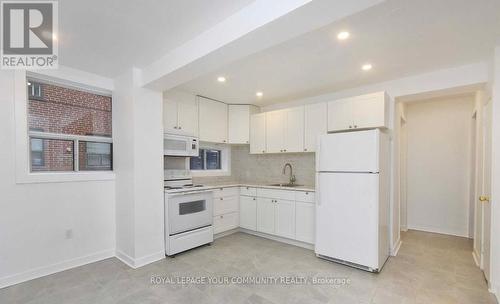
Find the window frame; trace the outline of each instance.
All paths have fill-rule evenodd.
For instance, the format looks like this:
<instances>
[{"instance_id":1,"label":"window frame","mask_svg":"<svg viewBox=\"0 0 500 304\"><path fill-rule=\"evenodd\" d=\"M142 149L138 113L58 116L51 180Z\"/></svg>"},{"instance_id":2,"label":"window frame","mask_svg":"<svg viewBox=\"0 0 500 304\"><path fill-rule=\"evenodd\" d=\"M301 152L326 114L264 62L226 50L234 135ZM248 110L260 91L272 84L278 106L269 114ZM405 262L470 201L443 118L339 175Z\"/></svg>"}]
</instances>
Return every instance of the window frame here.
<instances>
[{"instance_id":1,"label":"window frame","mask_svg":"<svg viewBox=\"0 0 500 304\"><path fill-rule=\"evenodd\" d=\"M41 171L31 172L31 155L30 140L31 136L37 138L48 139L81 140L88 141L109 142L113 142L113 133L111 137L91 136L84 136L43 132L35 130L29 130L28 121L28 104L29 100L27 84L28 79L35 79L40 82L51 84L108 96L112 96L112 91L113 87L112 82L106 78L90 74L76 74L72 71L68 71L63 68L58 71L40 71L34 72L22 70L18 70L14 71L14 98L16 146L15 149L16 183L20 184L31 183L71 182L86 181L96 181L115 180L116 176L113 168L109 171ZM78 158L74 158L74 163L78 162Z\"/></svg>"},{"instance_id":2,"label":"window frame","mask_svg":"<svg viewBox=\"0 0 500 304\"><path fill-rule=\"evenodd\" d=\"M191 169L191 175L195 177L214 176L231 176L231 148L229 145L208 143L201 141L199 149L214 150L221 150L221 169L208 169L210 170L204 169L199 170ZM206 162L206 160L203 161Z\"/></svg>"}]
</instances>

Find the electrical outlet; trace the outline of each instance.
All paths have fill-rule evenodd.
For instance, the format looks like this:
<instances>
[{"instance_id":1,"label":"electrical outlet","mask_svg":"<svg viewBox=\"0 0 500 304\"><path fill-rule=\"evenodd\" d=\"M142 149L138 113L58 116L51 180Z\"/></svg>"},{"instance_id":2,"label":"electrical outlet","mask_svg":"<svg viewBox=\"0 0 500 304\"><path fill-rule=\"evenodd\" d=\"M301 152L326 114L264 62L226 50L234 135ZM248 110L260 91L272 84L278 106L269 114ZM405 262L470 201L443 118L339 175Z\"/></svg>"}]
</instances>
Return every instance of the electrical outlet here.
<instances>
[{"instance_id":1,"label":"electrical outlet","mask_svg":"<svg viewBox=\"0 0 500 304\"><path fill-rule=\"evenodd\" d=\"M67 229L65 233L65 238L68 239L68 240L73 238L73 230L71 229Z\"/></svg>"}]
</instances>

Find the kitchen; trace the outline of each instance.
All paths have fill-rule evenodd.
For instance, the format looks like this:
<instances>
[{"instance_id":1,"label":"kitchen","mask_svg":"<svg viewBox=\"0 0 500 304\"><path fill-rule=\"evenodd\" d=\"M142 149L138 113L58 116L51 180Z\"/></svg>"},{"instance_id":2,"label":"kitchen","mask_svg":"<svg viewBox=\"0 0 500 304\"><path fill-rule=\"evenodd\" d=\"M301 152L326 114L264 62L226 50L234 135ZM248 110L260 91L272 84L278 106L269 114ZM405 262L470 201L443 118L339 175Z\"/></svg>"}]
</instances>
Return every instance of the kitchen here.
<instances>
[{"instance_id":1,"label":"kitchen","mask_svg":"<svg viewBox=\"0 0 500 304\"><path fill-rule=\"evenodd\" d=\"M389 200L388 161L383 159L388 154L389 144L386 133L389 103L387 93L380 92L328 103L321 103L262 113L254 105L231 105L195 95L193 100L174 99L186 93L166 94L164 109L165 140L165 219L167 255L171 256L190 248L213 242L213 238L243 229L241 231L312 249L318 236L323 243L342 244L342 239L328 239L314 231L343 231L339 237L360 241L337 257L322 255L329 249L320 249L316 241L316 254L375 272L381 269L389 253ZM247 154L231 155L231 173L237 175L242 168L237 166L252 155L265 155L277 163L275 154L282 154L285 161L290 152L301 158L318 158L317 176L319 185L323 183L322 172L383 172L385 177L376 181L373 190L365 189L367 181L359 181L359 188L354 187L344 194L340 194L340 189L328 194L327 189L335 186L336 182L328 182L326 177L323 191L314 187L314 174L305 180L295 178L293 166L288 162L270 167L285 176L274 181L269 177L268 183L258 184L253 180L247 178L242 182L231 175L214 183L213 177L193 177L192 174L221 174L223 148L210 150L199 148L212 144L225 145L230 144L246 145ZM328 209L319 208L320 202L315 200L315 194L320 191L326 195L323 200L343 201L353 205L358 201L358 209L346 210L345 215L334 212L323 218ZM342 227L359 218L367 209L373 209L375 213L360 221L368 224L350 235ZM350 256L349 251L366 253L372 251L377 262L363 263L363 258ZM324 139L324 152L313 153L321 146L317 139L329 132L342 132ZM373 195L379 192L380 187L380 201L366 202ZM191 224L183 229L172 228L178 223ZM349 200L357 192L364 193L365 197ZM192 161L201 157L203 165L199 166ZM192 213L181 210L191 203ZM337 227L328 227L328 221L338 222ZM311 173L313 166L308 168L303 165L297 169L303 169ZM380 230L374 237L363 233ZM342 109L350 108L350 114L338 110L339 104ZM365 130L351 133L341 133L352 129ZM249 165L257 167L261 175L265 174L258 164ZM370 164L380 154L380 163ZM346 152L333 148L345 145ZM347 184L356 184L356 180L350 180ZM283 165L282 170L277 170L277 166ZM375 133L374 128L383 129ZM373 238L375 244L368 245ZM211 158L208 153L217 154ZM341 209L332 205L333 210ZM316 216L321 223L316 224ZM380 236L380 248L377 240Z\"/></svg>"},{"instance_id":2,"label":"kitchen","mask_svg":"<svg viewBox=\"0 0 500 304\"><path fill-rule=\"evenodd\" d=\"M175 1L135 3L127 0L104 6L94 0L84 3L58 3L59 32L51 35L60 63L56 69L0 70L0 122L2 129L0 159L4 161L0 186L2 212L0 220L0 303L222 303L497 303L500 278L498 224L498 143L500 82L499 5L498 0L466 1L307 1L285 1L274 4L259 0Z\"/></svg>"}]
</instances>

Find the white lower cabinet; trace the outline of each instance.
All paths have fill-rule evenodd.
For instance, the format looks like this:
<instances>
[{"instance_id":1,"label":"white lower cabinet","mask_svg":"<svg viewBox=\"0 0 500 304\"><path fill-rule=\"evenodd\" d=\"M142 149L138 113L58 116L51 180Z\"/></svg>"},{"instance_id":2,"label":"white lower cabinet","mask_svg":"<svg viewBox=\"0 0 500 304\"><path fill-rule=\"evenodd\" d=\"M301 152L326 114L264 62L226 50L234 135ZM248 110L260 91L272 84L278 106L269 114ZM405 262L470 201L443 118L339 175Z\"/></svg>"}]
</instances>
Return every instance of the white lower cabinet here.
<instances>
[{"instance_id":1,"label":"white lower cabinet","mask_svg":"<svg viewBox=\"0 0 500 304\"><path fill-rule=\"evenodd\" d=\"M239 224L242 228L255 231L257 228L256 220L257 216L257 201L256 197L244 196L240 196L240 215L239 213L240 222Z\"/></svg>"},{"instance_id":2,"label":"white lower cabinet","mask_svg":"<svg viewBox=\"0 0 500 304\"><path fill-rule=\"evenodd\" d=\"M214 234L216 234L240 227L239 226L239 194L239 187L228 187L226 188L220 188L213 191L214 195L213 214L214 214L213 221Z\"/></svg>"},{"instance_id":3,"label":"white lower cabinet","mask_svg":"<svg viewBox=\"0 0 500 304\"><path fill-rule=\"evenodd\" d=\"M315 225L315 207L314 203L306 202L298 202L297 200L295 207L295 238L300 241L308 243L314 243Z\"/></svg>"},{"instance_id":4,"label":"white lower cabinet","mask_svg":"<svg viewBox=\"0 0 500 304\"><path fill-rule=\"evenodd\" d=\"M239 221L238 212L232 212L234 213L229 213L216 216L215 215L213 223L214 229L214 234L216 234L237 228L239 225Z\"/></svg>"},{"instance_id":5,"label":"white lower cabinet","mask_svg":"<svg viewBox=\"0 0 500 304\"><path fill-rule=\"evenodd\" d=\"M296 209L294 201L282 200L274 200L274 225L275 229L274 233L279 236L294 239L295 237L295 225L296 227L295 219L295 215Z\"/></svg>"},{"instance_id":6,"label":"white lower cabinet","mask_svg":"<svg viewBox=\"0 0 500 304\"><path fill-rule=\"evenodd\" d=\"M214 190L214 233L216 234L239 227L252 231L256 231L302 242L312 244L314 243L315 223L315 196L314 192L308 191L298 191L242 186L243 187L221 188Z\"/></svg>"},{"instance_id":7,"label":"white lower cabinet","mask_svg":"<svg viewBox=\"0 0 500 304\"><path fill-rule=\"evenodd\" d=\"M275 200L268 198L257 198L257 231L272 234L274 234L275 230Z\"/></svg>"}]
</instances>

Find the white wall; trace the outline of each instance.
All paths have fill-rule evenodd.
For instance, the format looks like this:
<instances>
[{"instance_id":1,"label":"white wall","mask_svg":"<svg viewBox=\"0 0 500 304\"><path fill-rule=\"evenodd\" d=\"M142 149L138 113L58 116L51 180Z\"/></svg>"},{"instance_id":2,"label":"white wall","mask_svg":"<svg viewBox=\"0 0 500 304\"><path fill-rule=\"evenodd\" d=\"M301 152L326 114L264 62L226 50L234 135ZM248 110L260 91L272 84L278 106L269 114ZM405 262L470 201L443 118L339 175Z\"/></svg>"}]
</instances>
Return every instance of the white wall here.
<instances>
[{"instance_id":1,"label":"white wall","mask_svg":"<svg viewBox=\"0 0 500 304\"><path fill-rule=\"evenodd\" d=\"M408 103L406 109L407 129L407 228L469 237L469 202L470 150L471 144L470 140L471 124L475 98L473 94L467 96L444 98Z\"/></svg>"},{"instance_id":2,"label":"white wall","mask_svg":"<svg viewBox=\"0 0 500 304\"><path fill-rule=\"evenodd\" d=\"M115 80L113 118L114 148L122 153L115 156L116 188L117 256L132 267L138 267L165 257L164 253L163 192L163 136L162 93L139 87L140 82L140 70L134 69L129 71Z\"/></svg>"},{"instance_id":3,"label":"white wall","mask_svg":"<svg viewBox=\"0 0 500 304\"><path fill-rule=\"evenodd\" d=\"M99 181L52 183L38 183L16 184L15 151L14 77L13 71L0 71L0 148L0 161L2 165L0 171L0 288L26 280L108 257L114 256L115 240L115 181ZM66 240L65 235L67 229L73 229L73 239Z\"/></svg>"}]
</instances>

